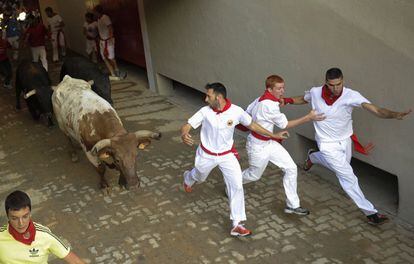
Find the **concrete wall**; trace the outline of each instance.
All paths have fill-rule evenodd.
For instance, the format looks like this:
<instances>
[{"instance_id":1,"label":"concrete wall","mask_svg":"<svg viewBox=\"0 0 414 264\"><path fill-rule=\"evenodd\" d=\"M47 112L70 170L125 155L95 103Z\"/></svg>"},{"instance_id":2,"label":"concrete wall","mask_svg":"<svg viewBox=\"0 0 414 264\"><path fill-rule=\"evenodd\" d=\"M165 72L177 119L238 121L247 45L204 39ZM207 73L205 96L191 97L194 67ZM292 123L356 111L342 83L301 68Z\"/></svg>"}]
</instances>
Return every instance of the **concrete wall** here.
<instances>
[{"instance_id":1,"label":"concrete wall","mask_svg":"<svg viewBox=\"0 0 414 264\"><path fill-rule=\"evenodd\" d=\"M83 25L85 21L84 16L87 11L85 1L76 1L56 0L58 3L60 14L64 20L65 24L65 33L67 38L68 47L72 50L78 53L86 55L85 48L86 42L85 38L83 34Z\"/></svg>"},{"instance_id":2,"label":"concrete wall","mask_svg":"<svg viewBox=\"0 0 414 264\"><path fill-rule=\"evenodd\" d=\"M145 0L145 17L154 73L165 76L202 91L205 82L222 81L229 90L230 98L243 107L263 92L265 76L276 73L286 77L287 95L297 95L313 86L322 84L325 70L336 65L343 69L346 86L358 90L375 104L397 110L412 108L414 95L411 78L414 71L414 19L414 2L409 0L392 1L386 0L311 0L257 0L253 1L247 0ZM377 119L363 110L354 110L354 127L362 142L373 141L376 147L372 155L366 157L355 153L355 157L398 176L400 197L399 217L414 223L414 201L410 198L414 184L410 164L414 164L412 150L414 139L410 132L414 131L414 119L412 115L403 121ZM297 136L293 136L287 146L298 160L303 158L305 143ZM309 110L308 106L287 106L285 111L290 119L301 116ZM312 125L306 125L294 131L308 138L314 138Z\"/></svg>"},{"instance_id":3,"label":"concrete wall","mask_svg":"<svg viewBox=\"0 0 414 264\"><path fill-rule=\"evenodd\" d=\"M39 0L39 6L42 18L43 23L46 25L47 25L47 16L44 10L47 7L51 7L55 12L60 13L59 8L57 5L57 4L56 0Z\"/></svg>"},{"instance_id":4,"label":"concrete wall","mask_svg":"<svg viewBox=\"0 0 414 264\"><path fill-rule=\"evenodd\" d=\"M72 1L62 0L39 0L39 3L42 14L45 26L47 24L46 19L46 15L44 12L45 7L49 6L53 8L54 11L61 15L64 21L65 25L65 33L67 46L72 50L80 54L86 55L85 48L86 42L85 38L83 34L83 24L85 21L84 16L87 11L86 8L87 4L91 1L79 0Z\"/></svg>"}]
</instances>

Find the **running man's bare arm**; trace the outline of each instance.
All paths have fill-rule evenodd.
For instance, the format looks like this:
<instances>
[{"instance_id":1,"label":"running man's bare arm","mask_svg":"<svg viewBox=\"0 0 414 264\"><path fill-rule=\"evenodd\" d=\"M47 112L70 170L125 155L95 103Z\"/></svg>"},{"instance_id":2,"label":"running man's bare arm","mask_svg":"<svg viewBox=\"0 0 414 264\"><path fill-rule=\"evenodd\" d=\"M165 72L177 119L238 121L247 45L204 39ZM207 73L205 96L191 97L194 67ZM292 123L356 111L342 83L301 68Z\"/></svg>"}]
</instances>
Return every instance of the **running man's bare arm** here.
<instances>
[{"instance_id":1,"label":"running man's bare arm","mask_svg":"<svg viewBox=\"0 0 414 264\"><path fill-rule=\"evenodd\" d=\"M370 112L380 118L387 119L396 119L400 120L405 119L403 118L412 112L412 110L411 109L407 110L408 111L400 112L392 111L388 109L379 107L373 104L369 103L362 103L362 107Z\"/></svg>"},{"instance_id":2,"label":"running man's bare arm","mask_svg":"<svg viewBox=\"0 0 414 264\"><path fill-rule=\"evenodd\" d=\"M250 129L250 130L266 136L277 139L285 139L289 137L289 133L286 131L282 131L275 133L273 133L267 130L261 126L257 123L256 122L252 122L249 126L246 127Z\"/></svg>"},{"instance_id":3,"label":"running man's bare arm","mask_svg":"<svg viewBox=\"0 0 414 264\"><path fill-rule=\"evenodd\" d=\"M289 120L287 126L283 129L287 129L298 126L307 122L312 121L321 121L325 119L325 117L323 113L318 113L314 110L311 110L308 114L300 118L292 120Z\"/></svg>"}]
</instances>

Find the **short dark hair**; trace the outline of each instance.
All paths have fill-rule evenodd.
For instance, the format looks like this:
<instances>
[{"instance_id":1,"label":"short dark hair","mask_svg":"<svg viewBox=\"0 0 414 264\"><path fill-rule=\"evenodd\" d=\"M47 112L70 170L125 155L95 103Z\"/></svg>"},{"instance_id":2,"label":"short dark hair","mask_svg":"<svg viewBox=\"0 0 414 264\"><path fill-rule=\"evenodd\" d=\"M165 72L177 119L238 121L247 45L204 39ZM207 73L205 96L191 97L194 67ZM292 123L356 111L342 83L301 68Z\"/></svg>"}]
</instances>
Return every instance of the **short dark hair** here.
<instances>
[{"instance_id":1,"label":"short dark hair","mask_svg":"<svg viewBox=\"0 0 414 264\"><path fill-rule=\"evenodd\" d=\"M85 18L87 18L93 20L94 20L94 14L90 12L88 12L85 14Z\"/></svg>"},{"instance_id":2,"label":"short dark hair","mask_svg":"<svg viewBox=\"0 0 414 264\"><path fill-rule=\"evenodd\" d=\"M45 8L45 12L53 12L53 9L52 8L48 6L48 7Z\"/></svg>"},{"instance_id":3,"label":"short dark hair","mask_svg":"<svg viewBox=\"0 0 414 264\"><path fill-rule=\"evenodd\" d=\"M25 192L18 190L16 190L8 195L6 198L5 203L5 207L6 213L8 216L9 210L16 211L28 207L31 211L31 201L29 197Z\"/></svg>"},{"instance_id":4,"label":"short dark hair","mask_svg":"<svg viewBox=\"0 0 414 264\"><path fill-rule=\"evenodd\" d=\"M327 70L325 77L325 80L331 80L341 78L342 80L343 76L341 69L337 68L329 68L331 69Z\"/></svg>"},{"instance_id":5,"label":"short dark hair","mask_svg":"<svg viewBox=\"0 0 414 264\"><path fill-rule=\"evenodd\" d=\"M99 12L97 13L103 14L103 9L102 5L99 4L94 7L94 11Z\"/></svg>"},{"instance_id":6,"label":"short dark hair","mask_svg":"<svg viewBox=\"0 0 414 264\"><path fill-rule=\"evenodd\" d=\"M227 94L225 86L221 83L217 82L215 83L207 83L205 87L206 90L210 89L214 89L213 90L216 95L220 94L226 99Z\"/></svg>"}]
</instances>

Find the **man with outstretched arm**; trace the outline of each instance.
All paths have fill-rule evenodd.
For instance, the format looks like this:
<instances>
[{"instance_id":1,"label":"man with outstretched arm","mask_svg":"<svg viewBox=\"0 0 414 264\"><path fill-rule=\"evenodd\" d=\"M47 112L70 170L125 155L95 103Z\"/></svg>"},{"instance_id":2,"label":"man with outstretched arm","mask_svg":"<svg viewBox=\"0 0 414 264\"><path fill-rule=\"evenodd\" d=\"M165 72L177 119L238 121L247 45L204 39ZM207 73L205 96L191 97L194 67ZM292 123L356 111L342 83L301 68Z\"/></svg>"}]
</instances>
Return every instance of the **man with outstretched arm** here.
<instances>
[{"instance_id":1,"label":"man with outstretched arm","mask_svg":"<svg viewBox=\"0 0 414 264\"><path fill-rule=\"evenodd\" d=\"M359 186L358 179L354 173L350 163L352 155L352 140L359 147L359 151L366 154L366 150L359 144L355 135L353 135L352 118L352 111L354 107L361 107L380 118L401 120L412 111L397 112L376 106L369 101L358 92L344 86L342 71L338 68L331 68L326 73L324 86L314 87L303 96L299 96L291 98L285 98L283 102L294 104L303 104L310 103L313 110L325 113L326 119L322 121L313 123L315 130L315 138L317 142L319 151L309 150L307 158L304 165L304 170L307 171L315 164L319 164L329 169L335 173L343 189L363 212L367 217L369 224L378 225L387 221L388 217L378 213L377 209L366 199Z\"/></svg>"},{"instance_id":2,"label":"man with outstretched arm","mask_svg":"<svg viewBox=\"0 0 414 264\"><path fill-rule=\"evenodd\" d=\"M297 166L287 151L280 143L282 142L252 131L247 138L246 147L250 167L243 171L243 184L259 180L267 166L269 161L279 167L284 172L283 184L287 200L286 203L285 213L301 215L308 215L310 210L300 207L300 200L297 191ZM253 120L269 131L273 131L275 125L281 129L287 129L292 128L310 121L319 121L324 120L323 114L318 114L315 110L311 110L308 114L300 118L292 120L288 120L284 114L280 112L279 101L283 96L285 91L285 83L282 77L276 75L272 75L267 78L265 83L266 89L263 95L253 101L248 107L246 112L252 116Z\"/></svg>"},{"instance_id":3,"label":"man with outstretched arm","mask_svg":"<svg viewBox=\"0 0 414 264\"><path fill-rule=\"evenodd\" d=\"M201 142L196 152L195 165L191 171L185 171L183 185L185 192L192 192L192 187L196 182L200 183L206 180L212 169L218 166L223 174L224 179L228 193L230 212L230 218L233 224L230 234L233 236L247 236L252 233L240 223L246 220L243 185L242 182L242 172L238 161L235 155L237 154L234 145L233 137L235 125L241 124L258 133L260 133L269 137L282 139L287 137L288 133L284 131L274 134L268 131L253 121L251 117L241 108L231 103L227 96L226 88L220 83L212 83L206 85L206 96L205 101L208 105L196 112L181 129L181 136L183 143L191 146L195 143L189 132L192 128L195 129L201 125L200 138Z\"/></svg>"}]
</instances>

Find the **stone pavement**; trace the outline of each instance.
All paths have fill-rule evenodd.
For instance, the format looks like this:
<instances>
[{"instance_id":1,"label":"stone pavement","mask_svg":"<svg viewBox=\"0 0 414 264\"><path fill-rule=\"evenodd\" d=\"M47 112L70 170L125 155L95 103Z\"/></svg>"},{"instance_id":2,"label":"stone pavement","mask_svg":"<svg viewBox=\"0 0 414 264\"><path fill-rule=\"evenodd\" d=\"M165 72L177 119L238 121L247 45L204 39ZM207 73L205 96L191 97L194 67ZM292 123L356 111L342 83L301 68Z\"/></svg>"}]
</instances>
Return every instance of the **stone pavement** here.
<instances>
[{"instance_id":1,"label":"stone pavement","mask_svg":"<svg viewBox=\"0 0 414 264\"><path fill-rule=\"evenodd\" d=\"M192 113L183 106L177 105L167 98L150 92L147 88L145 74L137 69L138 74L130 74L127 80L113 83L113 97L117 111L128 130L149 129L163 132L163 138L139 153L138 172L142 181L141 188L136 191L122 190L117 185L117 174L112 171L107 176L113 187L111 194L106 196L98 189L98 175L82 153L79 163L71 163L67 141L57 126L51 129L31 120L27 108L17 113L14 109L14 96L12 91L0 90L0 197L2 205L7 194L16 189L27 191L33 200L33 220L48 226L57 234L69 241L74 251L89 263L319 263L414 263L414 231L412 227L395 219L379 227L368 226L365 218L340 188L311 173L300 170L298 185L302 206L311 209L311 215L304 217L283 214L285 196L282 188L281 171L275 166L268 167L261 181L248 184L245 188L246 198L247 226L255 233L249 238L234 238L229 235L230 226L229 213L222 176L218 170L214 170L205 183L195 186L193 193L188 194L181 191L182 173L193 166L195 147L189 147L181 143L179 128ZM237 135L236 140L243 169L247 166L244 137ZM58 64L53 64L50 70L53 82L57 83ZM3 208L0 212L0 221L5 224L6 218ZM64 263L53 259L50 263ZM197 140L197 130L192 133Z\"/></svg>"}]
</instances>

